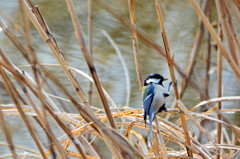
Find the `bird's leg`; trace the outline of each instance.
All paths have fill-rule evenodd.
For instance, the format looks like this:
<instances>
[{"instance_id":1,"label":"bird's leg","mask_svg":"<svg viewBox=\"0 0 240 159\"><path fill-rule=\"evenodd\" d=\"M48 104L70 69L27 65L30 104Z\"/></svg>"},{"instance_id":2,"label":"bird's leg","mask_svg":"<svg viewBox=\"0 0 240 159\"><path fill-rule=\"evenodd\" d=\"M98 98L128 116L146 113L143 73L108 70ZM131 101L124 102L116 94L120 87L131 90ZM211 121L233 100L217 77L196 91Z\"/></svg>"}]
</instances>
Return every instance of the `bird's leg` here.
<instances>
[{"instance_id":1,"label":"bird's leg","mask_svg":"<svg viewBox=\"0 0 240 159\"><path fill-rule=\"evenodd\" d=\"M170 90L170 88L172 84L172 80L169 84L168 89L168 93Z\"/></svg>"}]
</instances>

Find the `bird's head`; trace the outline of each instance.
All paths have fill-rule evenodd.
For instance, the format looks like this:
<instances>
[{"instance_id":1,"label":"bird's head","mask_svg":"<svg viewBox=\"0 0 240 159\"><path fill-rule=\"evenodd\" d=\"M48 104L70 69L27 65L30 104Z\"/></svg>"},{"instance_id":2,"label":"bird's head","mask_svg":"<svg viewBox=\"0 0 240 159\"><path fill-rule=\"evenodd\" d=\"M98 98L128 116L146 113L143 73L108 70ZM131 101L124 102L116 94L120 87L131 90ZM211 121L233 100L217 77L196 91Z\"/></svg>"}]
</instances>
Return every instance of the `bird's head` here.
<instances>
[{"instance_id":1,"label":"bird's head","mask_svg":"<svg viewBox=\"0 0 240 159\"><path fill-rule=\"evenodd\" d=\"M162 82L168 79L166 78L165 78L161 75L157 73L152 73L154 74L150 74L144 81L144 86L146 86L151 83L160 84L158 85L163 85Z\"/></svg>"}]
</instances>

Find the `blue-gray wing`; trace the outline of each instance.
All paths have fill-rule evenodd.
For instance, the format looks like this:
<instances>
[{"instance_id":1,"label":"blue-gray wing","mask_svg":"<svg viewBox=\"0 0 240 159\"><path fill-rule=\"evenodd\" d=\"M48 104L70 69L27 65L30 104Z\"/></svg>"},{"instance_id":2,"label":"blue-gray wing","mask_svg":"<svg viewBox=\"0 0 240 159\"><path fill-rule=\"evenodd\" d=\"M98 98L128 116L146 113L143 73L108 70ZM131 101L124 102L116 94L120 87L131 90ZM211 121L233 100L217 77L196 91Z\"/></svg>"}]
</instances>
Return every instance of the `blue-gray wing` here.
<instances>
[{"instance_id":1,"label":"blue-gray wing","mask_svg":"<svg viewBox=\"0 0 240 159\"><path fill-rule=\"evenodd\" d=\"M143 102L144 114L144 121L146 122L147 117L149 114L149 113L151 106L154 95L154 84L149 84L145 90L146 92L144 94L145 98Z\"/></svg>"}]
</instances>

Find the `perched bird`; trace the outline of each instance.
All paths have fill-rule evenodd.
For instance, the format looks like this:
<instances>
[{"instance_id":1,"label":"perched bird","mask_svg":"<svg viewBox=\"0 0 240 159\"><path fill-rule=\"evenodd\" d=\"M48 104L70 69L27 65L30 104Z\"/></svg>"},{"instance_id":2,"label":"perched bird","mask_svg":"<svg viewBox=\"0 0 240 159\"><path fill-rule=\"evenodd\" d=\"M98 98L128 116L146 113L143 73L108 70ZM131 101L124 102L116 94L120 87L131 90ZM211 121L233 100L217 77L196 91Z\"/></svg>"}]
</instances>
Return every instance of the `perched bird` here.
<instances>
[{"instance_id":1,"label":"perched bird","mask_svg":"<svg viewBox=\"0 0 240 159\"><path fill-rule=\"evenodd\" d=\"M165 98L169 96L169 92L165 92L164 90L163 81L167 80L167 78L164 78L162 75L156 73L149 75L144 81L144 86L142 90L143 103L144 115L145 126L146 124L147 117L149 117L150 128L149 139L149 140L152 145L152 123L156 114L164 110L165 112L169 111L165 106ZM170 89L170 85L169 83L169 87Z\"/></svg>"}]
</instances>

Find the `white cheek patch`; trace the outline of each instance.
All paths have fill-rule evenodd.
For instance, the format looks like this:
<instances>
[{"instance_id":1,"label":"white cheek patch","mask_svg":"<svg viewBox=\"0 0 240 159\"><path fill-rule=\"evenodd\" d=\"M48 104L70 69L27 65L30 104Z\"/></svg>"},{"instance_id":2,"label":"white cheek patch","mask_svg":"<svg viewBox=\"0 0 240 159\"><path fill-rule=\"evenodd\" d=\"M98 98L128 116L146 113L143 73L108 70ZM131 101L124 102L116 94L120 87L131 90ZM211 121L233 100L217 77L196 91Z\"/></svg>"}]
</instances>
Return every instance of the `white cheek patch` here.
<instances>
[{"instance_id":1,"label":"white cheek patch","mask_svg":"<svg viewBox=\"0 0 240 159\"><path fill-rule=\"evenodd\" d=\"M152 78L154 79L149 79L145 82L148 84L151 82L155 83L159 83L160 79L158 79Z\"/></svg>"}]
</instances>

